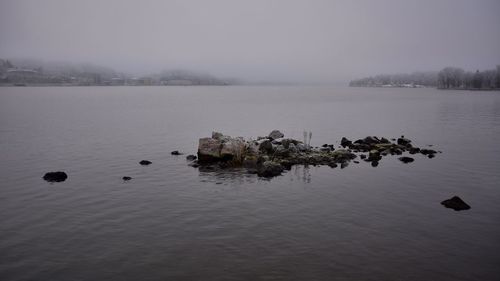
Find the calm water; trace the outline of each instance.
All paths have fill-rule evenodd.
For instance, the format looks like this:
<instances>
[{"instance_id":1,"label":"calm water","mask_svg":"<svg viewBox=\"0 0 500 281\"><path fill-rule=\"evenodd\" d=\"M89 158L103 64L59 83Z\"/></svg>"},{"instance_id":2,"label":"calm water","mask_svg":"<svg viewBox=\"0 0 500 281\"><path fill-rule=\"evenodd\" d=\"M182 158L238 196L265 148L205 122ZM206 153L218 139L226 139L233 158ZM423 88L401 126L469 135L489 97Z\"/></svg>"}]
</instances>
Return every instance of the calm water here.
<instances>
[{"instance_id":1,"label":"calm water","mask_svg":"<svg viewBox=\"0 0 500 281\"><path fill-rule=\"evenodd\" d=\"M311 87L132 87L24 88L0 88L0 280L455 280L500 280L500 92L439 91L432 89L390 89ZM281 177L265 180L236 172L204 173L187 166L184 156L171 156L172 149L195 154L198 138L209 136L214 129L233 136L254 137L266 134L273 129L280 129L287 136L301 139L303 130L313 131L312 144L335 143L343 136L355 139L370 135L396 137L403 134L421 148L429 144L444 152L432 160L417 155L416 162L406 165L391 157L384 158L376 169L367 163L353 164L343 170L326 167L296 167ZM439 202L457 194L473 207L470 211L457 212L442 207ZM70 176L65 183L48 184L41 178L46 171L63 170ZM152 160L152 166L142 167L137 163L143 159ZM121 176L133 176L132 182L122 182Z\"/></svg>"}]
</instances>

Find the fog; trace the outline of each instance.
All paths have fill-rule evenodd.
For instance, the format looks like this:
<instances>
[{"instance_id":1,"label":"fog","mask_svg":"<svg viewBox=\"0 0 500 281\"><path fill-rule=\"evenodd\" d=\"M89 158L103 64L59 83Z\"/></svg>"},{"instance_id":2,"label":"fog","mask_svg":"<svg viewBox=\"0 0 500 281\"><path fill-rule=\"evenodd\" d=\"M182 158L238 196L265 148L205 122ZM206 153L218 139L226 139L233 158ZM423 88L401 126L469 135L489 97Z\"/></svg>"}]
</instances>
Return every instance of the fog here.
<instances>
[{"instance_id":1,"label":"fog","mask_svg":"<svg viewBox=\"0 0 500 281\"><path fill-rule=\"evenodd\" d=\"M47 60L95 63L130 73L150 73L168 69L187 69L206 72L225 77L237 77L247 79L299 82L341 82L362 76L385 73L437 70L449 65L472 69L489 69L500 63L500 0L423 0L402 1L398 0L286 1L257 0L251 1L220 0L204 1L169 1L93 0L79 1L57 0L0 0L0 58L34 58Z\"/></svg>"}]
</instances>

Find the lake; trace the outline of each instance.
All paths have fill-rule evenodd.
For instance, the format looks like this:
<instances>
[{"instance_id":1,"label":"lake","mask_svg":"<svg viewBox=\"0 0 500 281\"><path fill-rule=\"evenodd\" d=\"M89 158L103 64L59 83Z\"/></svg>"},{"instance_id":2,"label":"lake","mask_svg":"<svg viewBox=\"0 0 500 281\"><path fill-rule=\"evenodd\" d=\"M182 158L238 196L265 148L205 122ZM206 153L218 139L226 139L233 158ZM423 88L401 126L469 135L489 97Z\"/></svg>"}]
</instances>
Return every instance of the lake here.
<instances>
[{"instance_id":1,"label":"lake","mask_svg":"<svg viewBox=\"0 0 500 281\"><path fill-rule=\"evenodd\" d=\"M429 280L499 280L500 268L500 92L456 91L387 88L226 86L218 87L152 87L0 87L0 280ZM239 172L205 172L188 166L185 157L169 154L175 149L190 155L196 153L199 138L210 136L213 130L247 138L267 135L272 129L279 129L288 137L302 139L303 130L312 131L312 146L338 142L344 136L354 140L370 135L392 138L404 135L418 146L443 151L432 160L416 154L414 163L403 164L394 156L384 157L377 168L363 161L344 168L294 166L282 176L266 180ZM458 212L443 207L440 202L457 194L471 206L470 210ZM50 184L41 178L47 171L65 170L69 177L65 182ZM144 159L152 161L151 166L140 166L138 162ZM130 182L121 181L123 176L134 177Z\"/></svg>"}]
</instances>

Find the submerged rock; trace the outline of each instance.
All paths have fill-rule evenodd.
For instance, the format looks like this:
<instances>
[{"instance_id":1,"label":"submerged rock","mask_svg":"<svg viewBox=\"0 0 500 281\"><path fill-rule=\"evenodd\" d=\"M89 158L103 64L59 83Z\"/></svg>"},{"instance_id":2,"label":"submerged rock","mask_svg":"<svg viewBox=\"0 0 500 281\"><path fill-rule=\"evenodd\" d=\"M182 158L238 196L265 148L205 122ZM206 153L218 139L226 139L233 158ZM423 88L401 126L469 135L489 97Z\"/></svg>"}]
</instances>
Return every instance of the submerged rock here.
<instances>
[{"instance_id":1,"label":"submerged rock","mask_svg":"<svg viewBox=\"0 0 500 281\"><path fill-rule=\"evenodd\" d=\"M266 161L257 169L257 173L259 176L266 177L272 177L276 176L281 175L284 170L283 166L278 163L270 161Z\"/></svg>"},{"instance_id":2,"label":"submerged rock","mask_svg":"<svg viewBox=\"0 0 500 281\"><path fill-rule=\"evenodd\" d=\"M406 163L410 163L414 161L414 159L413 158L404 156L404 157L397 158L400 160L400 161L406 164Z\"/></svg>"},{"instance_id":3,"label":"submerged rock","mask_svg":"<svg viewBox=\"0 0 500 281\"><path fill-rule=\"evenodd\" d=\"M460 197L456 196L452 197L452 198L442 201L441 204L447 208L450 208L456 211L467 210L471 208L468 204L463 201Z\"/></svg>"},{"instance_id":4,"label":"submerged rock","mask_svg":"<svg viewBox=\"0 0 500 281\"><path fill-rule=\"evenodd\" d=\"M142 160L138 163L141 165L146 166L152 164L152 162L148 160Z\"/></svg>"},{"instance_id":5,"label":"submerged rock","mask_svg":"<svg viewBox=\"0 0 500 281\"><path fill-rule=\"evenodd\" d=\"M58 171L54 172L47 172L43 177L43 179L49 182L61 182L65 181L68 177L66 173L61 171Z\"/></svg>"},{"instance_id":6,"label":"submerged rock","mask_svg":"<svg viewBox=\"0 0 500 281\"><path fill-rule=\"evenodd\" d=\"M172 150L171 155L181 155L183 154L176 150L174 151L173 152Z\"/></svg>"},{"instance_id":7,"label":"submerged rock","mask_svg":"<svg viewBox=\"0 0 500 281\"><path fill-rule=\"evenodd\" d=\"M186 160L191 161L198 159L197 158L197 156L193 155L188 155L187 157L186 155Z\"/></svg>"},{"instance_id":8,"label":"submerged rock","mask_svg":"<svg viewBox=\"0 0 500 281\"><path fill-rule=\"evenodd\" d=\"M123 181L128 181L132 179L132 177L127 176L125 176L123 177L122 178Z\"/></svg>"}]
</instances>

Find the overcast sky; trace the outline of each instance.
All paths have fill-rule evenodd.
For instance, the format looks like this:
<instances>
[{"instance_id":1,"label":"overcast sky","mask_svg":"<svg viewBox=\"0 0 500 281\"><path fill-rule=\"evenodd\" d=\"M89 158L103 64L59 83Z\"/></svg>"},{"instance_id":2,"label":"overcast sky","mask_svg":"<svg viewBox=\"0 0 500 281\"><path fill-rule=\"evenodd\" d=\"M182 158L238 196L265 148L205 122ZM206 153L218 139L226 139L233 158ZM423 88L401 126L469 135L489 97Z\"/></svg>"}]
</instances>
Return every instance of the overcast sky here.
<instances>
[{"instance_id":1,"label":"overcast sky","mask_svg":"<svg viewBox=\"0 0 500 281\"><path fill-rule=\"evenodd\" d=\"M437 70L449 65L462 67L469 70L492 68L500 62L500 0L307 0L300 1L284 0L201 0L197 1L137 0L0 0L0 58L18 58L22 57L95 63L134 73L156 72L163 69L182 68L209 72L216 75L257 79L308 82L335 82L378 73L409 72L417 70Z\"/></svg>"}]
</instances>

